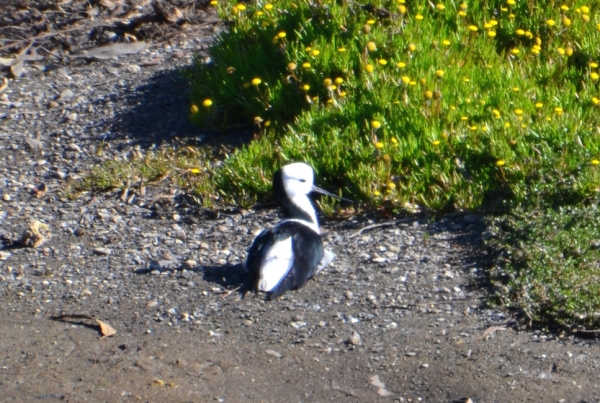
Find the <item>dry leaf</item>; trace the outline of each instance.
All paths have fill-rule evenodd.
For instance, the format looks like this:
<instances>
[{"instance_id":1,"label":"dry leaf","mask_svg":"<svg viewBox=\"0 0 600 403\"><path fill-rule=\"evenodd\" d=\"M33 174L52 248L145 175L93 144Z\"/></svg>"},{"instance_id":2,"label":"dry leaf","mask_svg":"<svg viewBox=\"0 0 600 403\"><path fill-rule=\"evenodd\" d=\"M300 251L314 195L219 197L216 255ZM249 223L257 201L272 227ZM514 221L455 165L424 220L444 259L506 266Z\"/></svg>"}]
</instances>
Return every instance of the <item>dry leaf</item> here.
<instances>
[{"instance_id":1,"label":"dry leaf","mask_svg":"<svg viewBox=\"0 0 600 403\"><path fill-rule=\"evenodd\" d=\"M484 332L479 338L482 339L484 339L491 334L497 331L506 330L511 330L503 326L492 326L487 329Z\"/></svg>"},{"instance_id":2,"label":"dry leaf","mask_svg":"<svg viewBox=\"0 0 600 403\"><path fill-rule=\"evenodd\" d=\"M2 83L1 85L0 83L0 92L4 91L7 87L8 85L8 81L6 77L4 77Z\"/></svg>"},{"instance_id":3,"label":"dry leaf","mask_svg":"<svg viewBox=\"0 0 600 403\"><path fill-rule=\"evenodd\" d=\"M386 389L385 390L385 385L380 379L378 375L375 375L370 378L370 384L378 388L378 395L383 397L392 395L394 394Z\"/></svg>"},{"instance_id":4,"label":"dry leaf","mask_svg":"<svg viewBox=\"0 0 600 403\"><path fill-rule=\"evenodd\" d=\"M102 334L102 338L101 336L100 339L104 339L105 338L113 335L116 334L116 330L106 323L98 319L94 319L99 325L100 326L100 330Z\"/></svg>"},{"instance_id":5,"label":"dry leaf","mask_svg":"<svg viewBox=\"0 0 600 403\"><path fill-rule=\"evenodd\" d=\"M40 246L48 240L51 236L49 232L49 228L46 224L36 220L32 220L29 225L29 226L23 233L19 242L24 245L36 248Z\"/></svg>"},{"instance_id":6,"label":"dry leaf","mask_svg":"<svg viewBox=\"0 0 600 403\"><path fill-rule=\"evenodd\" d=\"M147 44L143 42L117 43L113 44L90 49L84 51L86 57L90 57L98 59L108 59L116 56L128 54L133 54L141 52L142 50L146 48Z\"/></svg>"},{"instance_id":7,"label":"dry leaf","mask_svg":"<svg viewBox=\"0 0 600 403\"><path fill-rule=\"evenodd\" d=\"M55 320L66 321L69 319L86 319L95 321L99 326L101 335L100 340L113 335L116 334L116 330L106 323L98 319L88 315L78 314L66 314L51 318Z\"/></svg>"}]
</instances>

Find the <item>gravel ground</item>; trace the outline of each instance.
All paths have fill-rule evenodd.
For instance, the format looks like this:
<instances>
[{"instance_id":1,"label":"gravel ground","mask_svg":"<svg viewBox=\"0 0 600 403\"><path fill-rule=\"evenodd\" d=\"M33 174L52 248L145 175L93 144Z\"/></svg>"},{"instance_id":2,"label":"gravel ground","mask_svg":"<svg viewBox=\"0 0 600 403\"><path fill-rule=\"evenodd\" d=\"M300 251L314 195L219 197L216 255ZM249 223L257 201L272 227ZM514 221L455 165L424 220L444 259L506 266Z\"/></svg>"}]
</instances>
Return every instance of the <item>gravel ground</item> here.
<instances>
[{"instance_id":1,"label":"gravel ground","mask_svg":"<svg viewBox=\"0 0 600 403\"><path fill-rule=\"evenodd\" d=\"M600 354L598 341L515 329L506 313L485 306L485 287L481 282L488 258L479 245L485 231L480 215L453 215L431 223L418 218L353 234L370 223L367 219L323 222L327 246L338 255L333 264L303 288L270 302L234 291L244 279L240 264L259 229L278 221L276 210L205 212L166 181L132 200L121 202L121 192L86 195L75 201L64 198L61 190L101 158L115 158L177 137L206 136L187 124L186 84L174 69L190 63L192 52L204 49L209 43L204 37L151 46L140 53L101 61L30 69L20 80L10 81L0 105L0 236L5 245L0 250L0 385L3 401L148 401L152 402L245 401L275 402L376 401L570 402L600 402ZM83 319L52 320L63 314L87 314L106 322L116 329L116 335L100 340L98 329ZM14 246L33 219L46 224L49 230L24 237L31 243L42 243L37 248ZM102 157L95 154L100 141L106 142ZM207 38L214 26L206 23Z\"/></svg>"}]
</instances>

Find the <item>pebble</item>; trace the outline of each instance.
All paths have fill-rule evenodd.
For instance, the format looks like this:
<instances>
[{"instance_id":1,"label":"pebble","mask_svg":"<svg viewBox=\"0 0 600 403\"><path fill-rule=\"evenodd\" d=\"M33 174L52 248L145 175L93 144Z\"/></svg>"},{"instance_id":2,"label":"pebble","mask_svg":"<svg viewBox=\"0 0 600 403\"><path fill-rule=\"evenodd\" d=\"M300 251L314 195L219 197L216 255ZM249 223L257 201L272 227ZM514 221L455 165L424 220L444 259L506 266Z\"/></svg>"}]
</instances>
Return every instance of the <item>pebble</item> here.
<instances>
[{"instance_id":1,"label":"pebble","mask_svg":"<svg viewBox=\"0 0 600 403\"><path fill-rule=\"evenodd\" d=\"M59 97L60 100L66 101L71 99L74 95L73 91L69 89L66 89L62 91Z\"/></svg>"},{"instance_id":2,"label":"pebble","mask_svg":"<svg viewBox=\"0 0 600 403\"><path fill-rule=\"evenodd\" d=\"M362 343L361 337L359 333L355 331L354 331L348 340L348 343L355 346L360 346Z\"/></svg>"},{"instance_id":3,"label":"pebble","mask_svg":"<svg viewBox=\"0 0 600 403\"><path fill-rule=\"evenodd\" d=\"M98 247L92 249L93 252L98 255L109 255L112 253L111 249L106 248L102 247Z\"/></svg>"}]
</instances>

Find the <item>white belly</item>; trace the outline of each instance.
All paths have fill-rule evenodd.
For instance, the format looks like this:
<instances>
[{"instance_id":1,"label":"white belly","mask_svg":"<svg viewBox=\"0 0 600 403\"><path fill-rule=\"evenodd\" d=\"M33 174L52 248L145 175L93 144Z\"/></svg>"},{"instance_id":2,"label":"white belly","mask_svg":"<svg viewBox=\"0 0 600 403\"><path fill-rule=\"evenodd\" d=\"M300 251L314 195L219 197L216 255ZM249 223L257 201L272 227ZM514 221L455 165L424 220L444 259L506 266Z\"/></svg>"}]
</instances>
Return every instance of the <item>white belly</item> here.
<instances>
[{"instance_id":1,"label":"white belly","mask_svg":"<svg viewBox=\"0 0 600 403\"><path fill-rule=\"evenodd\" d=\"M287 239L274 243L265 257L261 265L260 272L260 278L258 286L258 290L264 292L269 292L273 290L289 272L293 265L294 260L292 248L292 237L288 237Z\"/></svg>"}]
</instances>

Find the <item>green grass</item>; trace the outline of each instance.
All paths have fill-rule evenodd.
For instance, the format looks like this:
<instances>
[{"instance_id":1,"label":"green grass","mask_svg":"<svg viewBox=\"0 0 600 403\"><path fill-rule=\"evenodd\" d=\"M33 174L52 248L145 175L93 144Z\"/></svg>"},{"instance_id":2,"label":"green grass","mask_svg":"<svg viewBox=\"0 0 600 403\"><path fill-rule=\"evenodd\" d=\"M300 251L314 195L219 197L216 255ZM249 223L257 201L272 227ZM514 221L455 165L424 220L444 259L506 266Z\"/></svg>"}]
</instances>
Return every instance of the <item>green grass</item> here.
<instances>
[{"instance_id":1,"label":"green grass","mask_svg":"<svg viewBox=\"0 0 600 403\"><path fill-rule=\"evenodd\" d=\"M315 2L284 0L243 2L220 0L212 2L227 27L209 51L209 58L198 58L187 74L193 88L189 116L200 127L225 130L233 125L254 125L256 136L253 142L228 153L222 164L211 164L211 150L165 149L133 161L112 162L95 168L80 189L118 187L128 180L159 178L167 172L176 175L179 185L198 195L207 206L215 202L248 205L270 196L272 173L286 162L302 160L314 166L320 185L356 200L361 209L400 212L419 208L438 212L503 206L508 213L493 220L500 235L490 245L507 251L491 275L498 299L508 306L525 310L535 323L600 326L598 292L595 282L600 255L594 243L600 237L595 209L600 182L600 7L597 2L572 2L508 0L471 1L467 4L450 1L372 1L366 6L344 0ZM331 214L335 205L325 200L323 207Z\"/></svg>"}]
</instances>

